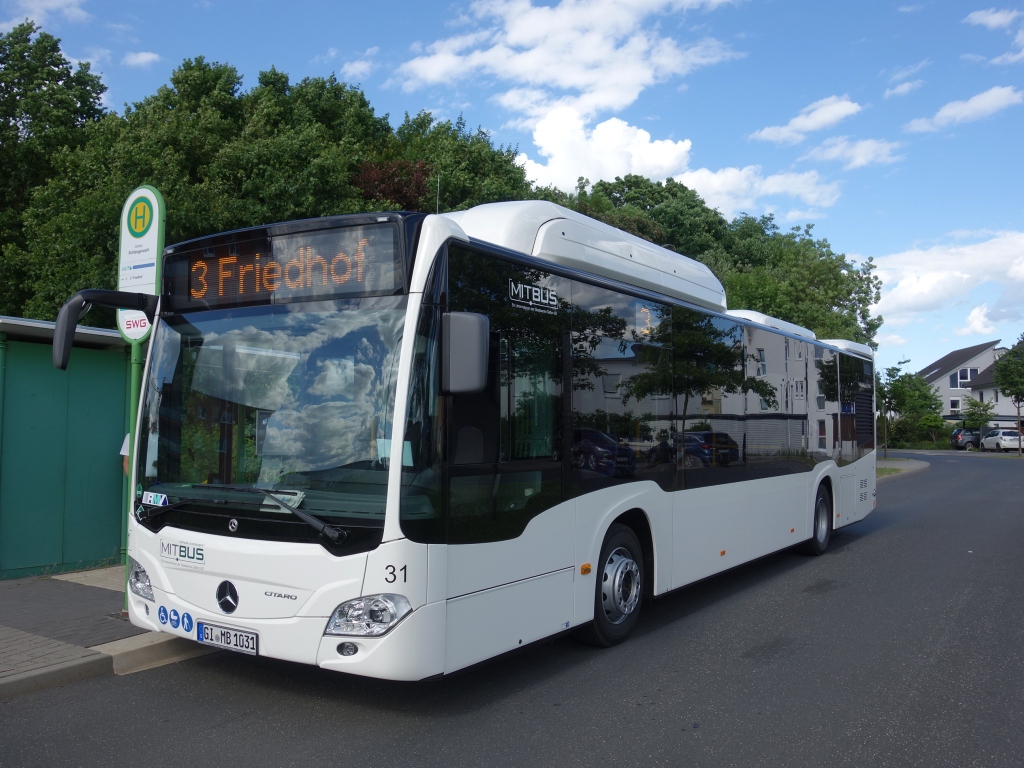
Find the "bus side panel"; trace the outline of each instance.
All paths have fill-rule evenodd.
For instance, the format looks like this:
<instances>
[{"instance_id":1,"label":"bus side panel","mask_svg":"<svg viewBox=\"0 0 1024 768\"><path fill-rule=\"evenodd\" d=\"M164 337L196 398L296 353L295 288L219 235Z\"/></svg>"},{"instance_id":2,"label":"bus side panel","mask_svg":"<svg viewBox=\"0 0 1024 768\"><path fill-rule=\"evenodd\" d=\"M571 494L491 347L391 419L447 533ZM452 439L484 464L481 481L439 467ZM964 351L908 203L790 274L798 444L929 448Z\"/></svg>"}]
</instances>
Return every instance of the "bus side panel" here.
<instances>
[{"instance_id":1,"label":"bus side panel","mask_svg":"<svg viewBox=\"0 0 1024 768\"><path fill-rule=\"evenodd\" d=\"M447 620L448 626L445 657L445 673L451 672L569 628L571 624L571 604L573 585L573 568L569 567L555 572L486 590L447 601Z\"/></svg>"},{"instance_id":2,"label":"bus side panel","mask_svg":"<svg viewBox=\"0 0 1024 768\"><path fill-rule=\"evenodd\" d=\"M447 544L447 598L453 598L572 566L574 557L573 536L575 500L569 500L549 509L530 520L522 534L510 540L469 544Z\"/></svg>"},{"instance_id":3,"label":"bus side panel","mask_svg":"<svg viewBox=\"0 0 1024 768\"><path fill-rule=\"evenodd\" d=\"M599 572L598 561L607 530L617 517L628 511L638 509L644 513L650 526L653 546L654 573L648 576L652 581L654 594L662 594L672 588L672 495L660 489L654 482L637 482L610 487L577 498L576 533L576 565L590 564L592 569L590 576L576 572L574 624L579 625L592 620L594 615L596 579Z\"/></svg>"},{"instance_id":4,"label":"bus side panel","mask_svg":"<svg viewBox=\"0 0 1024 768\"><path fill-rule=\"evenodd\" d=\"M862 520L873 511L876 497L875 492L876 455L874 450L861 459L840 469L838 503L835 512L834 527L838 528Z\"/></svg>"},{"instance_id":5,"label":"bus side panel","mask_svg":"<svg viewBox=\"0 0 1024 768\"><path fill-rule=\"evenodd\" d=\"M808 486L814 473L801 473L758 480L740 482L676 492L674 496L674 530L673 563L674 586L679 587L802 541L809 537L808 511L810 507Z\"/></svg>"}]
</instances>

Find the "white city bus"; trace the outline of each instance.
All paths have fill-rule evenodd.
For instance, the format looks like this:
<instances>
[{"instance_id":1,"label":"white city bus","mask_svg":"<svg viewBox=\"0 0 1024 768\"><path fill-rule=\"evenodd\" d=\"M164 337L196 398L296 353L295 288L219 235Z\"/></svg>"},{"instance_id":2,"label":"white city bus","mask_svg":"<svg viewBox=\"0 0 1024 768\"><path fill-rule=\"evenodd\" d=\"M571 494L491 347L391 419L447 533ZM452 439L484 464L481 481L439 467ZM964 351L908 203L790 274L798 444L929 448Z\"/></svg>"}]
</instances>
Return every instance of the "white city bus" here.
<instances>
[{"instance_id":1,"label":"white city bus","mask_svg":"<svg viewBox=\"0 0 1024 768\"><path fill-rule=\"evenodd\" d=\"M818 339L808 330L752 312L727 310L723 288L706 266L547 202L510 202L440 216L402 213L336 216L218 234L166 248L160 299L90 290L75 296L62 311L55 337L55 363L67 365L63 337L73 330L85 302L142 308L155 319L140 405L129 544L129 612L134 625L223 648L380 678L414 680L452 671L570 629L599 646L621 642L636 624L642 601L797 543L816 555L826 550L833 530L864 518L875 505L873 351L860 343Z\"/></svg>"}]
</instances>

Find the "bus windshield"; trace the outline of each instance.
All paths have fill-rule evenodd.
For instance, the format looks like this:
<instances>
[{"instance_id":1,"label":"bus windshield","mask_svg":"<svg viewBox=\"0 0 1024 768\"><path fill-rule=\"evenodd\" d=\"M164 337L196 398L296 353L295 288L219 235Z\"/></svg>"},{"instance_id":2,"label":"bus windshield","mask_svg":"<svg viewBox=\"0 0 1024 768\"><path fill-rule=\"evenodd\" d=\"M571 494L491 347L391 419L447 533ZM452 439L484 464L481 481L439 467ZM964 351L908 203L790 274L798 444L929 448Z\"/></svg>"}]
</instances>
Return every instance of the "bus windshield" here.
<instances>
[{"instance_id":1,"label":"bus windshield","mask_svg":"<svg viewBox=\"0 0 1024 768\"><path fill-rule=\"evenodd\" d=\"M406 298L397 296L249 307L181 314L161 319L153 338L151 374L146 382L139 445L139 480L143 503L172 503L176 500L217 495L243 503L252 489L278 492L278 498L315 515L383 521L396 380ZM284 510L268 502L265 512L280 515Z\"/></svg>"}]
</instances>

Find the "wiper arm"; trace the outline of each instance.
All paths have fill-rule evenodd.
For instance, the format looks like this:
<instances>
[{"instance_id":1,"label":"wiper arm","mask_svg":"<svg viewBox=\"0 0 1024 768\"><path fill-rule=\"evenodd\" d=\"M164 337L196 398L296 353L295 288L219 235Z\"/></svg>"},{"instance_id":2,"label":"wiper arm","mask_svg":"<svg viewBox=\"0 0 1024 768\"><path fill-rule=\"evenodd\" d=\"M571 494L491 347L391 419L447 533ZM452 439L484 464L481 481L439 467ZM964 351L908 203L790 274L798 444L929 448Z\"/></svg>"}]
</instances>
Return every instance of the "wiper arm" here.
<instances>
[{"instance_id":1,"label":"wiper arm","mask_svg":"<svg viewBox=\"0 0 1024 768\"><path fill-rule=\"evenodd\" d=\"M179 508L187 504L198 503L226 505L230 501L221 499L212 499L197 497L184 497L173 503L164 505L147 505L143 502L141 506L146 507L142 512L136 511L136 518L140 523L155 516L174 509Z\"/></svg>"},{"instance_id":2,"label":"wiper arm","mask_svg":"<svg viewBox=\"0 0 1024 768\"><path fill-rule=\"evenodd\" d=\"M207 485L202 487L233 492L256 494L267 497L282 508L291 513L323 535L335 543L339 543L340 532L332 528L316 517L284 502L273 494L278 493L296 495L295 491L282 491L264 490L243 486L211 486Z\"/></svg>"}]
</instances>

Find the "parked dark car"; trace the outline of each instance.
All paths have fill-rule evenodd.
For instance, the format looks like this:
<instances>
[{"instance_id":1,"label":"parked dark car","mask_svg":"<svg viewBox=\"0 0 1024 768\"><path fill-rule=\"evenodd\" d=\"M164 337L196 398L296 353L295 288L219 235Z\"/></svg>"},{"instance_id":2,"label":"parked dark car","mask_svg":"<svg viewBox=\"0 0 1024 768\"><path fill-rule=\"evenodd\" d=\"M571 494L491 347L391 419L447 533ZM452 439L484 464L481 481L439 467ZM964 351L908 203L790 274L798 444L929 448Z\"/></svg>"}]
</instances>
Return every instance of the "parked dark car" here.
<instances>
[{"instance_id":1,"label":"parked dark car","mask_svg":"<svg viewBox=\"0 0 1024 768\"><path fill-rule=\"evenodd\" d=\"M725 466L734 461L738 461L740 457L739 445L731 436L724 432L707 431L685 433L689 437L693 437L697 439L702 450L707 451L714 457L713 464Z\"/></svg>"},{"instance_id":2,"label":"parked dark car","mask_svg":"<svg viewBox=\"0 0 1024 768\"><path fill-rule=\"evenodd\" d=\"M635 473L636 453L632 448L597 430L584 428L573 430L573 462L576 467L610 475L621 474L631 476Z\"/></svg>"},{"instance_id":3,"label":"parked dark car","mask_svg":"<svg viewBox=\"0 0 1024 768\"><path fill-rule=\"evenodd\" d=\"M950 439L950 443L953 448L960 449L973 450L977 449L980 444L981 436L979 430L972 428L957 428L952 433Z\"/></svg>"},{"instance_id":4,"label":"parked dark car","mask_svg":"<svg viewBox=\"0 0 1024 768\"><path fill-rule=\"evenodd\" d=\"M670 444L668 440L662 440L648 451L648 465L653 466L663 463L673 463L676 459L681 445L682 451L682 463L684 468L693 469L710 466L714 461L713 447L709 444L703 443L697 435L688 433L683 435L674 435Z\"/></svg>"}]
</instances>

